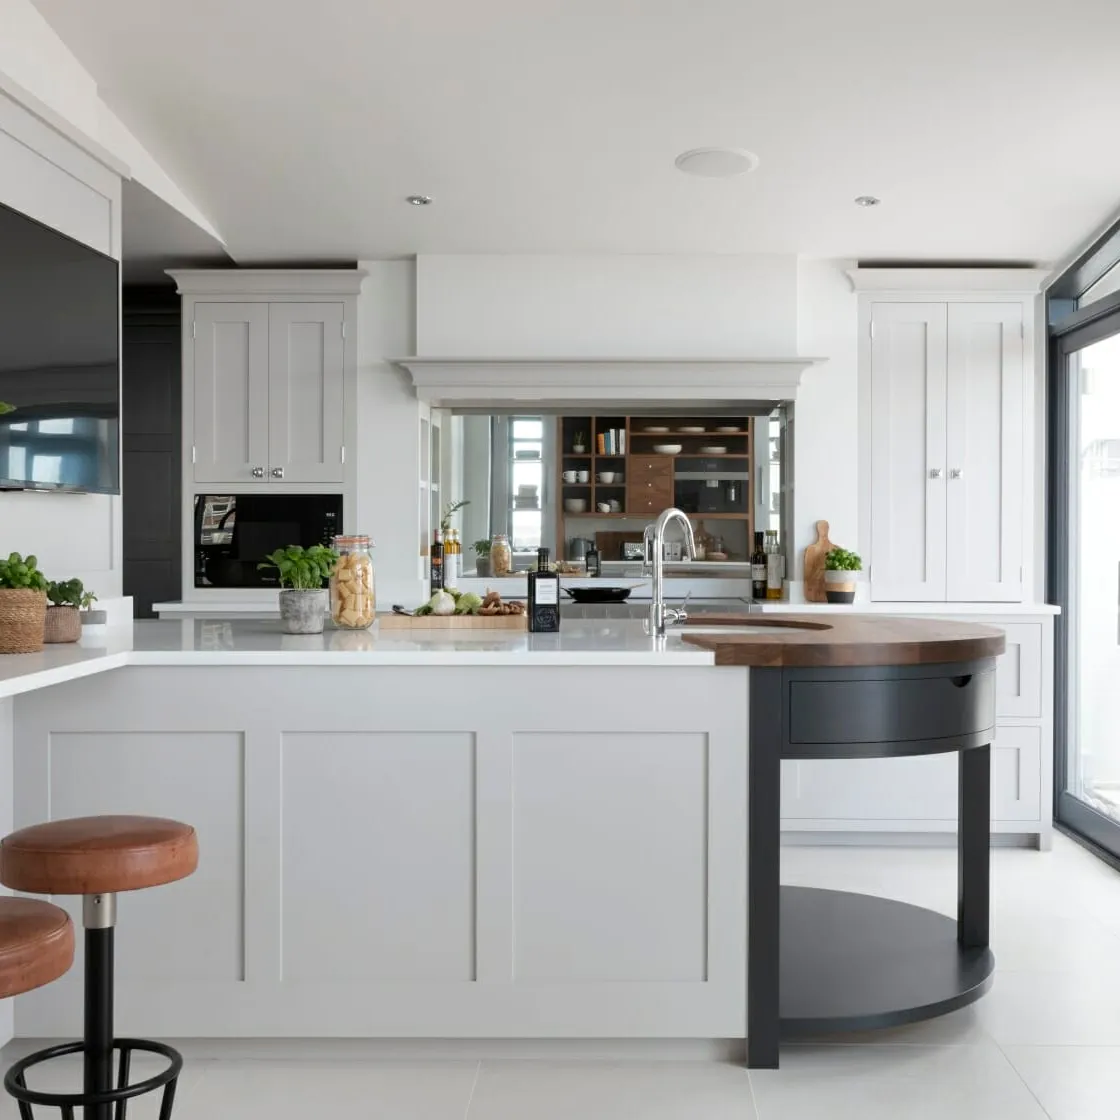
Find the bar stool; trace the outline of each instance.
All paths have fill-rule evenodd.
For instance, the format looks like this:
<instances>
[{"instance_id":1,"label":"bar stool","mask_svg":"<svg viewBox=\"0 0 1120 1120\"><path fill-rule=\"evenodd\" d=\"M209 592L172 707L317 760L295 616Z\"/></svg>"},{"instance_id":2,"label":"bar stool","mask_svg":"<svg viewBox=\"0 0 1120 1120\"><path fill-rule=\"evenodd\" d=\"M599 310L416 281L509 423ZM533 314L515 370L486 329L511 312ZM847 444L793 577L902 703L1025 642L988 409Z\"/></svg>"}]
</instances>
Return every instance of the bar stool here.
<instances>
[{"instance_id":1,"label":"bar stool","mask_svg":"<svg viewBox=\"0 0 1120 1120\"><path fill-rule=\"evenodd\" d=\"M33 1120L32 1104L61 1109L62 1120L73 1120L75 1108L83 1107L86 1120L112 1120L125 1120L128 1100L163 1088L159 1120L169 1120L183 1058L174 1048L155 1041L113 1037L114 934L117 894L172 882L193 874L198 862L197 838L193 827L173 820L135 816L95 816L54 821L19 830L0 841L0 882L14 890L47 895L82 895L85 948L84 1040L43 1049L14 1064L3 1079L6 1090L19 1102L21 1120ZM58 1093L28 1089L25 1075L29 1068L57 1057L78 1053L83 1055L83 1093ZM128 1084L132 1052L156 1053L169 1061L166 1070L132 1086ZM116 1088L113 1084L113 1051L120 1053Z\"/></svg>"},{"instance_id":2,"label":"bar stool","mask_svg":"<svg viewBox=\"0 0 1120 1120\"><path fill-rule=\"evenodd\" d=\"M12 997L45 985L59 978L70 969L74 957L74 927L66 911L47 902L21 898L0 898L0 999Z\"/></svg>"}]
</instances>

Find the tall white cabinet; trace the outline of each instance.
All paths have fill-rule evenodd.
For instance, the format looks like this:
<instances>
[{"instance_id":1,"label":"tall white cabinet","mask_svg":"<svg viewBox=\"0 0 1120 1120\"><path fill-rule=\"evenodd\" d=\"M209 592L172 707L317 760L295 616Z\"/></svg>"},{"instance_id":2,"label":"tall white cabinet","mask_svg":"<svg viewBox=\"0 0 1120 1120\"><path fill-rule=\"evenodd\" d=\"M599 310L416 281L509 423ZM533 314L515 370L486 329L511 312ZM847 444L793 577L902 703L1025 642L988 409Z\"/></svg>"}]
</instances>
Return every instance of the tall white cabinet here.
<instances>
[{"instance_id":1,"label":"tall white cabinet","mask_svg":"<svg viewBox=\"0 0 1120 1120\"><path fill-rule=\"evenodd\" d=\"M1026 506L1033 476L1027 448L1031 443L1029 400L1033 384L1033 294L1020 291L933 293L861 292L861 386L864 439L861 465L864 525L871 598L883 602L1021 602L1025 597Z\"/></svg>"},{"instance_id":2,"label":"tall white cabinet","mask_svg":"<svg viewBox=\"0 0 1120 1120\"><path fill-rule=\"evenodd\" d=\"M172 273L183 297L183 350L185 482L190 486L201 484L248 488L311 484L330 489L342 488L347 479L346 460L356 396L356 299L364 273L358 270L277 271L274 270L182 270Z\"/></svg>"}]
</instances>

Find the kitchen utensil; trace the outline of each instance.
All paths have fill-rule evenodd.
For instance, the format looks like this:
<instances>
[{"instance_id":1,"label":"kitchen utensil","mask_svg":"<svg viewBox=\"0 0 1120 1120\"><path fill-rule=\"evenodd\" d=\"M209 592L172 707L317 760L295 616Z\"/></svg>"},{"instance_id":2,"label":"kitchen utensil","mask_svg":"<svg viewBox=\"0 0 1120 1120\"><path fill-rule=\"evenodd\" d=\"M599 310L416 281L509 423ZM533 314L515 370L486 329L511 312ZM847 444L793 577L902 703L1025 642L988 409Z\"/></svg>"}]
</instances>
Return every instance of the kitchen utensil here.
<instances>
[{"instance_id":1,"label":"kitchen utensil","mask_svg":"<svg viewBox=\"0 0 1120 1120\"><path fill-rule=\"evenodd\" d=\"M726 446L714 445L701 447L700 451L702 454L713 455L722 455L727 453L728 449Z\"/></svg>"},{"instance_id":2,"label":"kitchen utensil","mask_svg":"<svg viewBox=\"0 0 1120 1120\"><path fill-rule=\"evenodd\" d=\"M643 433L652 434L666 434L670 429L666 426L647 426L642 429Z\"/></svg>"},{"instance_id":3,"label":"kitchen utensil","mask_svg":"<svg viewBox=\"0 0 1120 1120\"><path fill-rule=\"evenodd\" d=\"M654 451L659 454L670 455L676 455L680 453L682 449L682 445L676 444L660 444L654 446Z\"/></svg>"},{"instance_id":4,"label":"kitchen utensil","mask_svg":"<svg viewBox=\"0 0 1120 1120\"><path fill-rule=\"evenodd\" d=\"M573 470L565 470L562 474L563 483L574 484L577 480L577 471Z\"/></svg>"},{"instance_id":5,"label":"kitchen utensil","mask_svg":"<svg viewBox=\"0 0 1120 1120\"><path fill-rule=\"evenodd\" d=\"M828 537L829 525L827 521L821 520L816 522L817 539L805 549L803 578L804 584L804 594L806 602L818 602L823 603L827 601L825 585L824 566L828 552L835 547Z\"/></svg>"},{"instance_id":6,"label":"kitchen utensil","mask_svg":"<svg viewBox=\"0 0 1120 1120\"><path fill-rule=\"evenodd\" d=\"M611 512L609 502L598 502L597 505L597 512L605 514Z\"/></svg>"},{"instance_id":7,"label":"kitchen utensil","mask_svg":"<svg viewBox=\"0 0 1120 1120\"><path fill-rule=\"evenodd\" d=\"M621 603L626 601L631 593L631 588L621 587L569 588L565 587L564 592L577 603Z\"/></svg>"},{"instance_id":8,"label":"kitchen utensil","mask_svg":"<svg viewBox=\"0 0 1120 1120\"><path fill-rule=\"evenodd\" d=\"M620 513L622 508L621 501L617 499L611 499L609 502L609 512L614 513Z\"/></svg>"},{"instance_id":9,"label":"kitchen utensil","mask_svg":"<svg viewBox=\"0 0 1120 1120\"><path fill-rule=\"evenodd\" d=\"M594 542L588 538L574 537L569 541L568 554L568 558L572 561L579 562L581 565L585 560L587 553L594 548Z\"/></svg>"},{"instance_id":10,"label":"kitchen utensil","mask_svg":"<svg viewBox=\"0 0 1120 1120\"><path fill-rule=\"evenodd\" d=\"M644 560L644 547L642 543L638 542L623 542L621 548L621 559L625 561L640 560Z\"/></svg>"},{"instance_id":11,"label":"kitchen utensil","mask_svg":"<svg viewBox=\"0 0 1120 1120\"><path fill-rule=\"evenodd\" d=\"M679 429L680 432L686 434L703 434L706 432L706 428L701 426L684 426Z\"/></svg>"},{"instance_id":12,"label":"kitchen utensil","mask_svg":"<svg viewBox=\"0 0 1120 1120\"><path fill-rule=\"evenodd\" d=\"M615 482L616 472L600 472L597 477L597 481L604 484L612 484Z\"/></svg>"},{"instance_id":13,"label":"kitchen utensil","mask_svg":"<svg viewBox=\"0 0 1120 1120\"><path fill-rule=\"evenodd\" d=\"M720 426L715 429L716 432L720 434L736 434L741 432L741 428L738 426Z\"/></svg>"},{"instance_id":14,"label":"kitchen utensil","mask_svg":"<svg viewBox=\"0 0 1120 1120\"><path fill-rule=\"evenodd\" d=\"M392 607L392 613L398 615L412 617L414 613L412 610L409 610L398 604L394 604Z\"/></svg>"},{"instance_id":15,"label":"kitchen utensil","mask_svg":"<svg viewBox=\"0 0 1120 1120\"><path fill-rule=\"evenodd\" d=\"M587 501L584 499L567 498L563 500L565 512L575 514L586 512L587 508Z\"/></svg>"},{"instance_id":16,"label":"kitchen utensil","mask_svg":"<svg viewBox=\"0 0 1120 1120\"><path fill-rule=\"evenodd\" d=\"M579 483L584 484L588 483L590 480L590 472L587 470L579 470L577 477Z\"/></svg>"}]
</instances>

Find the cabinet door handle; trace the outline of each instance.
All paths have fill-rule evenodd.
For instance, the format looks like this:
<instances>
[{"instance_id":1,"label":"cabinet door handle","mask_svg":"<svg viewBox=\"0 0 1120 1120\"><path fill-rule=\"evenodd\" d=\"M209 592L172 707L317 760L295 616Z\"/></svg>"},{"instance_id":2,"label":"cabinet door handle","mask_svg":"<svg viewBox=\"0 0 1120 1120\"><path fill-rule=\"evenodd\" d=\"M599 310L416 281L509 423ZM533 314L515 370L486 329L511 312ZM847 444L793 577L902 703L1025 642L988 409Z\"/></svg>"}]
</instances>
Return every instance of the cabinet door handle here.
<instances>
[{"instance_id":1,"label":"cabinet door handle","mask_svg":"<svg viewBox=\"0 0 1120 1120\"><path fill-rule=\"evenodd\" d=\"M949 474L951 480L958 480L963 478L963 468L951 468Z\"/></svg>"},{"instance_id":2,"label":"cabinet door handle","mask_svg":"<svg viewBox=\"0 0 1120 1120\"><path fill-rule=\"evenodd\" d=\"M279 479L284 479L284 467L274 467L271 471L272 477Z\"/></svg>"},{"instance_id":3,"label":"cabinet door handle","mask_svg":"<svg viewBox=\"0 0 1120 1120\"><path fill-rule=\"evenodd\" d=\"M254 478L263 478L265 473L264 467L259 466L252 468L251 473Z\"/></svg>"},{"instance_id":4,"label":"cabinet door handle","mask_svg":"<svg viewBox=\"0 0 1120 1120\"><path fill-rule=\"evenodd\" d=\"M943 472L942 468L931 468L928 472L928 477L932 480L936 480L942 478Z\"/></svg>"}]
</instances>

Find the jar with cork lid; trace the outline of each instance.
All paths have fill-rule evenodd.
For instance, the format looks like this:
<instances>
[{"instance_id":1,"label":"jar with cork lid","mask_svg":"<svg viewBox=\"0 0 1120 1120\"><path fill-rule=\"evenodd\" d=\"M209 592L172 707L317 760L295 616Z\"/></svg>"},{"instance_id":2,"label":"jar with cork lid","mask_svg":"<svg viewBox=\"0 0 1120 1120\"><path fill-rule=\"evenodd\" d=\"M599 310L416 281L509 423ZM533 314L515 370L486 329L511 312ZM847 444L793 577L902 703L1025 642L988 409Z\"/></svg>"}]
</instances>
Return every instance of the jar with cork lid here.
<instances>
[{"instance_id":1,"label":"jar with cork lid","mask_svg":"<svg viewBox=\"0 0 1120 1120\"><path fill-rule=\"evenodd\" d=\"M369 537L362 535L334 537L333 545L340 557L330 581L330 604L332 621L338 628L354 630L366 629L373 623L375 614L375 578Z\"/></svg>"}]
</instances>

